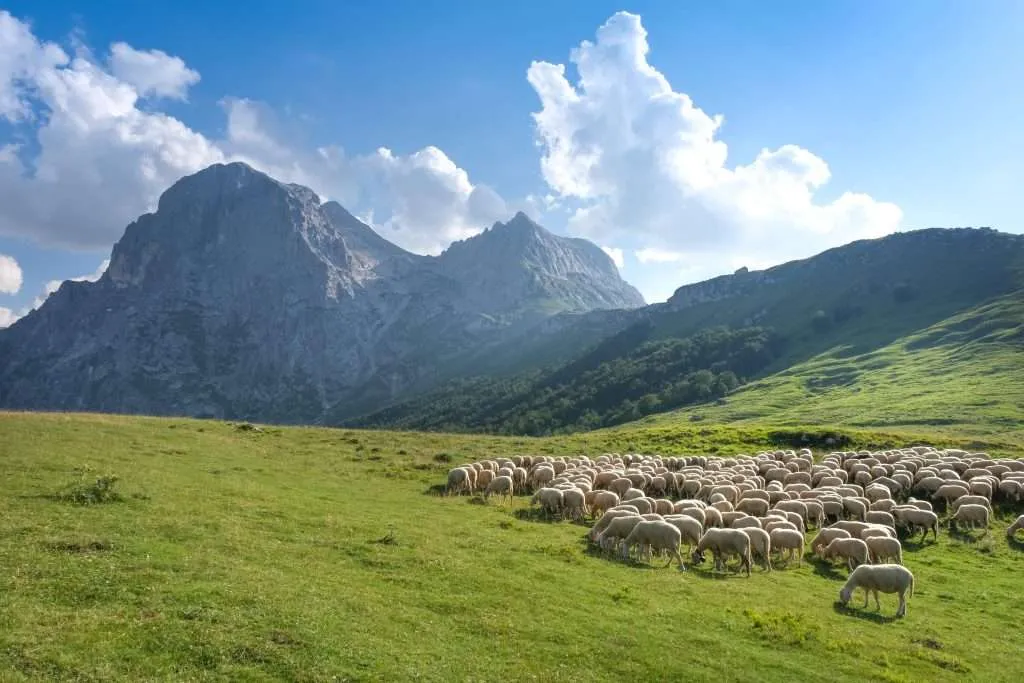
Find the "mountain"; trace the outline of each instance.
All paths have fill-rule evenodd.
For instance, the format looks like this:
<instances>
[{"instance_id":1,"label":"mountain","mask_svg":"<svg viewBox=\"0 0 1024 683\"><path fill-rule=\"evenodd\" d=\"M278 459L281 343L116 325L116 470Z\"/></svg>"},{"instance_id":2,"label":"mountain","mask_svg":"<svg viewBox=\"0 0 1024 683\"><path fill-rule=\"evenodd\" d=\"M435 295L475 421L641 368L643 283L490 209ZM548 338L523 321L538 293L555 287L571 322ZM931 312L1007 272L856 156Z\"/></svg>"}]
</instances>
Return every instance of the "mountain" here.
<instances>
[{"instance_id":1,"label":"mountain","mask_svg":"<svg viewBox=\"0 0 1024 683\"><path fill-rule=\"evenodd\" d=\"M622 281L611 258L595 245L585 240L560 237L549 232L520 212L506 223L498 223L484 232L469 239L453 243L438 259L444 272L462 285L467 296L464 303L475 310L492 314L518 312L526 305L541 316L554 312L636 308L644 305L644 300L637 290Z\"/></svg>"},{"instance_id":2,"label":"mountain","mask_svg":"<svg viewBox=\"0 0 1024 683\"><path fill-rule=\"evenodd\" d=\"M177 182L160 197L157 210L134 221L114 247L108 271L96 282L65 282L42 306L0 333L0 406L8 408L78 410L227 417L279 422L313 422L395 400L406 391L428 387L447 376L446 364L463 360L467 350L479 351L535 323L542 313L643 304L635 290L622 281L601 250L586 242L556 237L520 216L461 243L438 258L414 255L385 240L335 202L324 203L307 187L281 183L240 163L213 166ZM489 271L458 272L467 259L488 264Z\"/></svg>"},{"instance_id":3,"label":"mountain","mask_svg":"<svg viewBox=\"0 0 1024 683\"><path fill-rule=\"evenodd\" d=\"M532 331L529 339L518 339L490 352L493 357L507 359L503 369L456 382L347 422L352 425L541 435L610 426L689 405L698 406L682 413L698 419L709 413L734 420L751 413L767 419L778 409L810 419L812 413L772 400L772 395L794 397L806 405L812 395L821 415L826 409L819 394L841 370L820 373L819 364L884 364L890 374L854 372L851 376L909 386L936 386L928 378L941 370L927 368L927 358L954 368L944 354L925 350L938 343L960 360L982 353L997 355L990 365L957 364L961 374L943 384L948 391L961 380L970 382L973 396L985 395L986 386L1004 399L988 398L992 406L1020 394L1006 392L993 368L1004 367L1011 377L1024 377L1024 339L1010 322L1024 300L1024 236L967 228L918 230L855 243L762 271L745 270L678 289L668 302L635 310L554 317ZM919 405L914 420L949 419L948 402L934 401L930 419L927 405ZM963 338L935 332L969 324L981 332ZM755 386L769 387L756 403L745 400ZM864 416L883 413L866 401L860 404ZM792 392L792 382L807 380L807 392ZM718 404L732 405L737 405L754 407L729 411ZM999 331L991 345L985 331ZM852 382L846 389L856 394L862 389ZM526 358L545 359L528 365Z\"/></svg>"}]
</instances>

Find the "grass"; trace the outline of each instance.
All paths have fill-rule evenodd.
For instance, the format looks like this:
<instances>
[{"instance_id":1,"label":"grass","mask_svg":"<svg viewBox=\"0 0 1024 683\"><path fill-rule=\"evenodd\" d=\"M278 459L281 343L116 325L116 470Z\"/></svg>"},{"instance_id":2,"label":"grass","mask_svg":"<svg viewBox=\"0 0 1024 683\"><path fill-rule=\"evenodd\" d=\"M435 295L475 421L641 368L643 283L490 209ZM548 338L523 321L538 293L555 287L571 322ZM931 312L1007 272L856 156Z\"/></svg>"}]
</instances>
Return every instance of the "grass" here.
<instances>
[{"instance_id":1,"label":"grass","mask_svg":"<svg viewBox=\"0 0 1024 683\"><path fill-rule=\"evenodd\" d=\"M839 345L824 353L739 389L722 403L697 406L655 416L628 426L632 429L682 424L698 418L741 427L765 424L812 426L835 425L900 434L923 431L951 438L971 438L983 448L986 443L999 450L1024 452L1024 296L1015 295L966 311L888 345L862 354Z\"/></svg>"},{"instance_id":2,"label":"grass","mask_svg":"<svg viewBox=\"0 0 1024 683\"><path fill-rule=\"evenodd\" d=\"M883 599L883 612L838 609L833 604L846 571L808 563L748 579L613 562L586 551L581 524L534 522L522 498L509 508L434 494L451 464L495 454L599 452L627 439L639 450L695 452L714 441L721 452L751 451L775 438L769 428L690 427L673 433L668 427L598 432L564 439L540 440L264 426L257 430L219 422L89 415L0 413L0 680L254 680L539 680L1016 681L1017 585L1024 557L995 527L986 539L942 533L938 544L909 545L905 558L919 582L906 619L893 621L895 598ZM78 480L83 467L118 476L118 500L86 506L58 499L53 495ZM862 443L893 436L854 429L848 436Z\"/></svg>"}]
</instances>

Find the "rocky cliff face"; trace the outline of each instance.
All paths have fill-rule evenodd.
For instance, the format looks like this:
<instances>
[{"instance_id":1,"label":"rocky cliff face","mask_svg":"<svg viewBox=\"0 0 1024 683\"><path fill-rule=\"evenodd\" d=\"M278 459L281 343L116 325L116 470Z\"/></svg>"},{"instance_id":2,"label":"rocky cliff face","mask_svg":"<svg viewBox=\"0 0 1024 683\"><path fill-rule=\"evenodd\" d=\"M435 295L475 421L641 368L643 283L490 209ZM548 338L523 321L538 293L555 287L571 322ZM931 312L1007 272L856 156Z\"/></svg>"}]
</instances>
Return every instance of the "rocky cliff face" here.
<instances>
[{"instance_id":1,"label":"rocky cliff face","mask_svg":"<svg viewBox=\"0 0 1024 683\"><path fill-rule=\"evenodd\" d=\"M463 304L474 310L490 314L549 314L559 312L583 312L592 310L636 308L644 305L644 300L638 291L621 279L613 262L600 248L585 240L559 237L542 228L521 212L506 223L498 223L481 234L451 245L438 259L444 272L462 285L465 293Z\"/></svg>"},{"instance_id":2,"label":"rocky cliff face","mask_svg":"<svg viewBox=\"0 0 1024 683\"><path fill-rule=\"evenodd\" d=\"M384 240L335 202L324 203L308 188L280 183L242 164L217 165L179 181L162 195L156 212L131 223L114 249L108 271L95 283L67 282L38 309L0 333L0 406L30 409L64 409L209 416L310 423L367 391L386 401L412 386L429 382L438 364L462 350L501 336L518 310L538 310L554 300L556 310L642 303L620 279L617 285L597 265L590 275L568 255L587 252L576 244L544 261L544 246L568 241L548 234L522 252L488 249L495 279L458 273L458 259L416 256ZM459 249L474 248L470 239Z\"/></svg>"}]
</instances>

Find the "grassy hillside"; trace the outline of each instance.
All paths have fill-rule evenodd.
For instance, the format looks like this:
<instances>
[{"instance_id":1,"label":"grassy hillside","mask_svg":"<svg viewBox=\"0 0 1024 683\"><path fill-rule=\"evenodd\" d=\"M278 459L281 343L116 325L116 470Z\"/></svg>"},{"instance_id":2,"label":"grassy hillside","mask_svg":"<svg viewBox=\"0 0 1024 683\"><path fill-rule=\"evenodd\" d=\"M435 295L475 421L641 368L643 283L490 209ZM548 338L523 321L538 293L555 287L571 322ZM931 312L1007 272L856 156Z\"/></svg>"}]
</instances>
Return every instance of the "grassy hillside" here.
<instances>
[{"instance_id":1,"label":"grassy hillside","mask_svg":"<svg viewBox=\"0 0 1024 683\"><path fill-rule=\"evenodd\" d=\"M1024 300L1024 237L983 229L925 230L842 246L807 259L758 272L742 272L679 289L669 303L630 313L636 320L629 325L618 317L604 336L591 337L588 344L577 334L585 318L550 335L539 335L507 352L513 364L522 359L524 348L541 360L559 357L551 349L561 349L563 360L543 369L539 360L530 372L488 372L348 421L347 425L539 435L610 426L679 407L716 399L737 384L773 375L790 376L790 370L834 355L843 363L852 356L885 363L896 382L925 383L934 371L928 360L943 360L943 354L961 340L981 344L992 341L983 334L976 337L943 335L942 325L1006 326L1007 309L1015 300ZM977 394L999 391L1000 378L975 375L973 382ZM944 350L911 358L906 352L931 346ZM921 403L915 419L940 420ZM861 373L839 373L847 385L855 385ZM832 386L831 369L813 387ZM506 358L502 350L488 349L491 358ZM986 405L973 406L986 416ZM566 347L576 352L566 361ZM969 315L971 323L954 322ZM757 342L749 349L744 347L751 338ZM973 354L966 346L960 356Z\"/></svg>"},{"instance_id":2,"label":"grassy hillside","mask_svg":"<svg viewBox=\"0 0 1024 683\"><path fill-rule=\"evenodd\" d=\"M919 581L906 620L891 621L895 600L883 600L883 613L838 610L832 605L846 572L809 564L744 578L622 564L586 553L580 524L533 522L520 498L511 509L432 495L450 465L489 454L598 452L611 447L667 452L749 452L770 443L830 433L855 445L891 442L893 436L864 430L836 431L693 425L620 429L546 440L298 428L245 429L225 423L105 416L0 414L0 680L493 680L1006 681L1019 679L1013 627L1020 619L1016 596L1024 555L998 532L976 542L941 534L938 545L910 546L905 559ZM86 464L97 474L114 473L123 501L81 507L58 499ZM931 440L926 427L912 440Z\"/></svg>"},{"instance_id":3,"label":"grassy hillside","mask_svg":"<svg viewBox=\"0 0 1024 683\"><path fill-rule=\"evenodd\" d=\"M903 429L926 426L950 433L1000 439L1007 442L1024 444L1024 292L1018 292L961 313L879 349L860 354L854 347L843 345L741 388L718 404L704 405L647 418L641 425L671 425L703 418L716 423L745 424L843 425L866 428Z\"/></svg>"}]
</instances>

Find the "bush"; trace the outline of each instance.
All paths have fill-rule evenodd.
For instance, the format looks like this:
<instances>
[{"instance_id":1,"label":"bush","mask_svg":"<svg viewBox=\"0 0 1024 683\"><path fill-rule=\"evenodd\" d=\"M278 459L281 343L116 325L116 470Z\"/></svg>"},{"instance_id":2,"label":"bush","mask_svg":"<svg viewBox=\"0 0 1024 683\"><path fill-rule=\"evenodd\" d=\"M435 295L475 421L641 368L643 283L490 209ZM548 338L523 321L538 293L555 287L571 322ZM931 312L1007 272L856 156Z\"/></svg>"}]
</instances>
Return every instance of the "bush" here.
<instances>
[{"instance_id":1,"label":"bush","mask_svg":"<svg viewBox=\"0 0 1024 683\"><path fill-rule=\"evenodd\" d=\"M123 497L114 489L119 479L115 474L97 475L91 467L86 466L78 470L79 480L70 484L57 494L57 499L62 501L80 505L102 504L121 501Z\"/></svg>"}]
</instances>

